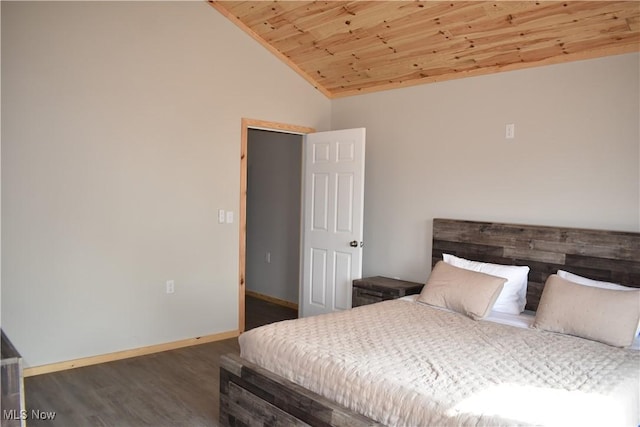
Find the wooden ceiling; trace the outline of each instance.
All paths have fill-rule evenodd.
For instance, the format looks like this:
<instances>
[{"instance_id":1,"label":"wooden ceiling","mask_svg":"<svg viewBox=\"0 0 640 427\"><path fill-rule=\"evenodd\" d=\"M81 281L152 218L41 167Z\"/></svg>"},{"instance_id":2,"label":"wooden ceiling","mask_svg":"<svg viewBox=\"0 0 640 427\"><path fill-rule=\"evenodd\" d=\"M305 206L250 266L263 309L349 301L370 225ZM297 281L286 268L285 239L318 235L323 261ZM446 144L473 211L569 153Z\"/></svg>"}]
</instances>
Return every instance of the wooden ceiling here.
<instances>
[{"instance_id":1,"label":"wooden ceiling","mask_svg":"<svg viewBox=\"0 0 640 427\"><path fill-rule=\"evenodd\" d=\"M301 1L210 1L211 5L279 57L328 97L333 98L456 78L630 52L640 51L640 1Z\"/></svg>"}]
</instances>

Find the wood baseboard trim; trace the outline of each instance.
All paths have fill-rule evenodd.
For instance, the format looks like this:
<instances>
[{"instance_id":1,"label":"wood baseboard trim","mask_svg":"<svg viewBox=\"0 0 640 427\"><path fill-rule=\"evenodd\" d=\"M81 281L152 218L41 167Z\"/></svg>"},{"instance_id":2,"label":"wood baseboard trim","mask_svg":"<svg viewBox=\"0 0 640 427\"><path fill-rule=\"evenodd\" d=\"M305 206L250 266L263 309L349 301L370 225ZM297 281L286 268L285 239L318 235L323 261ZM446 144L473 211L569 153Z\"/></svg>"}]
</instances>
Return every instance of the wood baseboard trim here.
<instances>
[{"instance_id":1,"label":"wood baseboard trim","mask_svg":"<svg viewBox=\"0 0 640 427\"><path fill-rule=\"evenodd\" d=\"M83 358L32 367L26 367L23 371L23 376L28 377L87 366L141 356L180 348L233 338L239 335L238 330L225 332L198 337L138 348Z\"/></svg>"},{"instance_id":2,"label":"wood baseboard trim","mask_svg":"<svg viewBox=\"0 0 640 427\"><path fill-rule=\"evenodd\" d=\"M245 290L245 294L248 296L263 300L269 302L282 306L296 310L298 310L298 304L267 295L252 291L248 290Z\"/></svg>"}]
</instances>

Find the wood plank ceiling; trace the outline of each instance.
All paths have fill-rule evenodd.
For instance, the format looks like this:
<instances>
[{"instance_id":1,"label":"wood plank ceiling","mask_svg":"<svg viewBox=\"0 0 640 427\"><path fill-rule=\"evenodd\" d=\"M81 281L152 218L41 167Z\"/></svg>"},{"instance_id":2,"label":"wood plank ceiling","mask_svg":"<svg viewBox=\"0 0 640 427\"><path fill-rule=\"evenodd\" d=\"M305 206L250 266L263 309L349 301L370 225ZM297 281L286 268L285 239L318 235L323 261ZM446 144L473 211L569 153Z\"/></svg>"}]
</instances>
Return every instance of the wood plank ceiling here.
<instances>
[{"instance_id":1,"label":"wood plank ceiling","mask_svg":"<svg viewBox=\"0 0 640 427\"><path fill-rule=\"evenodd\" d=\"M210 1L211 5L274 53L328 97L333 98L456 78L630 52L640 51L640 1L634 1L294 1Z\"/></svg>"}]
</instances>

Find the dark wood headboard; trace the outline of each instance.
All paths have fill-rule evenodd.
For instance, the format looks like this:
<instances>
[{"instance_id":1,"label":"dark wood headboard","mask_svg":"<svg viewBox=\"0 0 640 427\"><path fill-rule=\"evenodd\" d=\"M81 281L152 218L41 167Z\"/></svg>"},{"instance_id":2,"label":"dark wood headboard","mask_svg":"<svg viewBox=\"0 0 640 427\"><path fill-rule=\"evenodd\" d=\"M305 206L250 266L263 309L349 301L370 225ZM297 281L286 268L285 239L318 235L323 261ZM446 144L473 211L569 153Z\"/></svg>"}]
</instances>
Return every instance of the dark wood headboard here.
<instances>
[{"instance_id":1,"label":"dark wood headboard","mask_svg":"<svg viewBox=\"0 0 640 427\"><path fill-rule=\"evenodd\" d=\"M468 221L445 219L433 219L433 235L432 266L442 259L442 253L448 253L471 260L512 265L526 265L530 267L527 297L527 309L536 311L546 278L560 269L597 280L613 282L627 286L640 287L640 233L541 226Z\"/></svg>"}]
</instances>

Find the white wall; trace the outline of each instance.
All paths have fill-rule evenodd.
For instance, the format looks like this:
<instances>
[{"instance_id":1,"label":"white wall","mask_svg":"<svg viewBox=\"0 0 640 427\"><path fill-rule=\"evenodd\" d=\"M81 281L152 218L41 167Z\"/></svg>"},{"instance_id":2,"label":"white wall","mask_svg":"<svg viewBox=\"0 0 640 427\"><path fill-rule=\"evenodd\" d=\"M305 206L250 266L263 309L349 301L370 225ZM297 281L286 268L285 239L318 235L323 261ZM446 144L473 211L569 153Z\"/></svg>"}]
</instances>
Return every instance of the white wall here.
<instances>
[{"instance_id":1,"label":"white wall","mask_svg":"<svg viewBox=\"0 0 640 427\"><path fill-rule=\"evenodd\" d=\"M2 323L28 367L232 330L237 328L238 225L217 225L216 209L237 210L239 203L239 163L240 117L245 117L310 126L320 130L365 126L367 130L364 273L424 280L428 274L432 217L447 217L640 231L639 55L633 54L426 85L330 101L204 2L16 2L2 1L2 204ZM516 140L504 140L504 123L516 123ZM176 280L176 293L170 297L163 292L168 278Z\"/></svg>"},{"instance_id":2,"label":"white wall","mask_svg":"<svg viewBox=\"0 0 640 427\"><path fill-rule=\"evenodd\" d=\"M438 217L636 231L640 230L639 54L624 55L451 81L335 100L332 104L332 128L367 127L364 274L397 276L420 281L425 280L430 269L432 218ZM515 123L515 140L505 140L506 123Z\"/></svg>"},{"instance_id":3,"label":"white wall","mask_svg":"<svg viewBox=\"0 0 640 427\"><path fill-rule=\"evenodd\" d=\"M246 252L246 289L297 304L299 295L300 229L301 224L302 136L250 129L248 141L247 241ZM266 252L270 253L270 262L266 262Z\"/></svg>"},{"instance_id":4,"label":"white wall","mask_svg":"<svg viewBox=\"0 0 640 427\"><path fill-rule=\"evenodd\" d=\"M2 7L2 276L2 325L29 367L233 330L238 327L238 224L217 224L216 209L239 210L240 120L245 117L330 129L330 102L300 77L204 2L27 2L2 2ZM165 295L165 280L175 279L175 295Z\"/></svg>"}]
</instances>

